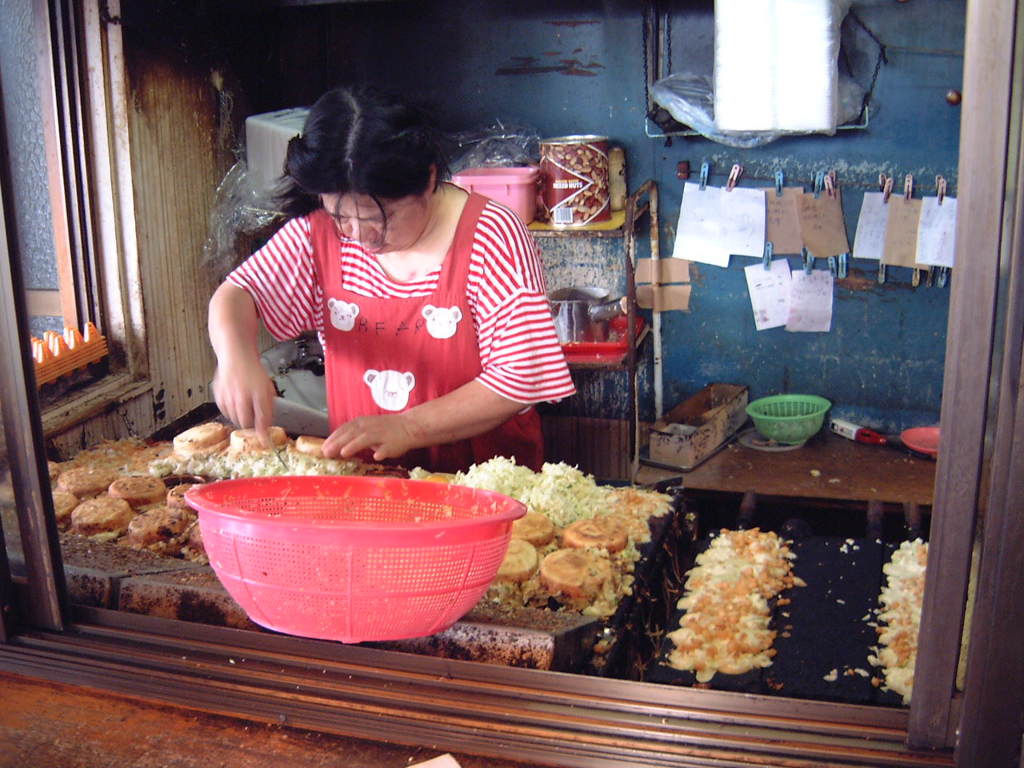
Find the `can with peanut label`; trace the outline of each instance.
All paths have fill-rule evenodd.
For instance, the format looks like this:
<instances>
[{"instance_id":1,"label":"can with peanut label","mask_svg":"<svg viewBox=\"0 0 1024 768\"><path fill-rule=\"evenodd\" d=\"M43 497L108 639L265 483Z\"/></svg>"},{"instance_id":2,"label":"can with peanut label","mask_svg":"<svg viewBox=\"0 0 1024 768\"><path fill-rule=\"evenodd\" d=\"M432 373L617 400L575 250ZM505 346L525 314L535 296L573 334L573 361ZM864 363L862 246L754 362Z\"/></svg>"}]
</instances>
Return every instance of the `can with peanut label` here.
<instances>
[{"instance_id":1,"label":"can with peanut label","mask_svg":"<svg viewBox=\"0 0 1024 768\"><path fill-rule=\"evenodd\" d=\"M542 182L541 197L550 225L557 227L578 227L610 220L609 155L609 137L590 135L577 135L547 139L540 141L540 171Z\"/></svg>"}]
</instances>

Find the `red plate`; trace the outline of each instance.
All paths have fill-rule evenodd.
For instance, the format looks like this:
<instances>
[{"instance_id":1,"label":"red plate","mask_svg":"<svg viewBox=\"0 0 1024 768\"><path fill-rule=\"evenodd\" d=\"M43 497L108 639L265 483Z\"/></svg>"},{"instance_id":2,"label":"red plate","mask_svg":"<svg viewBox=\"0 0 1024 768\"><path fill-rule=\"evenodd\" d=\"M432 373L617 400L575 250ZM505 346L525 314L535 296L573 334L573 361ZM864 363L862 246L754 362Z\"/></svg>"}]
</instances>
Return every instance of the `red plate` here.
<instances>
[{"instance_id":1,"label":"red plate","mask_svg":"<svg viewBox=\"0 0 1024 768\"><path fill-rule=\"evenodd\" d=\"M901 433L901 439L904 445L910 449L933 457L937 456L940 434L940 429L937 425L928 427L918 427L905 430Z\"/></svg>"}]
</instances>

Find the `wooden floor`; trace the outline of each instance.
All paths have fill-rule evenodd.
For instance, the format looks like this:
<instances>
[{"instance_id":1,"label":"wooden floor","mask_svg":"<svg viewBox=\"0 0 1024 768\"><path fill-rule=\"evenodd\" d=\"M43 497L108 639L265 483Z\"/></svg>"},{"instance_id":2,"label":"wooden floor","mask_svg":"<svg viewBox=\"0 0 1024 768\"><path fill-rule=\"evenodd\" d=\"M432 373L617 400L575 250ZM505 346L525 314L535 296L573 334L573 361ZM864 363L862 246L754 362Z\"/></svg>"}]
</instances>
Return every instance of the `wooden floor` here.
<instances>
[{"instance_id":1,"label":"wooden floor","mask_svg":"<svg viewBox=\"0 0 1024 768\"><path fill-rule=\"evenodd\" d=\"M61 685L0 673L0 768L406 768L445 754L438 749L395 746L255 723L106 694L96 690ZM530 768L526 765L453 753L461 768Z\"/></svg>"}]
</instances>

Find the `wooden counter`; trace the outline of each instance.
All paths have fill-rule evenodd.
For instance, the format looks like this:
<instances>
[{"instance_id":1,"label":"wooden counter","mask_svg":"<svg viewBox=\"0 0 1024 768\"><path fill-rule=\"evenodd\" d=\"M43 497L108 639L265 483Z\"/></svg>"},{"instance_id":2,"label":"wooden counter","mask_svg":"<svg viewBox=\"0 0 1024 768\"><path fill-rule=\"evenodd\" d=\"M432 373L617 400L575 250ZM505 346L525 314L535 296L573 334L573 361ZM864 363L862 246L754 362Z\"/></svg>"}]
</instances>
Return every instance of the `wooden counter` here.
<instances>
[{"instance_id":1,"label":"wooden counter","mask_svg":"<svg viewBox=\"0 0 1024 768\"><path fill-rule=\"evenodd\" d=\"M130 698L89 688L58 684L5 673L0 678L0 768L82 768L100 766L107 768L273 768L299 766L303 768L404 768L438 757L443 751L432 746L406 747L218 715L159 702ZM451 753L461 768L531 768L531 764Z\"/></svg>"},{"instance_id":2,"label":"wooden counter","mask_svg":"<svg viewBox=\"0 0 1024 768\"><path fill-rule=\"evenodd\" d=\"M865 445L822 431L800 448L784 451L762 451L739 444L735 439L724 448L691 471L686 473L642 465L636 482L645 483L677 475L682 475L684 487L693 490L745 493L755 493L760 496L797 497L931 506L932 500L936 461L916 457L892 447Z\"/></svg>"}]
</instances>

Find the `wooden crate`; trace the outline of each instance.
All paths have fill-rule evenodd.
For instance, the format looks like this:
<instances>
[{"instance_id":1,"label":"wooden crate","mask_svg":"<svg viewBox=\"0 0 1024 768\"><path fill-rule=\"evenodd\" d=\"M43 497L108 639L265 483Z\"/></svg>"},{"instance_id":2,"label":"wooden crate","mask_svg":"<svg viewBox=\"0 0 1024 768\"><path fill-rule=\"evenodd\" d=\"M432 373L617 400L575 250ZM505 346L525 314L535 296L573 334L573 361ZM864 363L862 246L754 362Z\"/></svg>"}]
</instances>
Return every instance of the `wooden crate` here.
<instances>
[{"instance_id":1,"label":"wooden crate","mask_svg":"<svg viewBox=\"0 0 1024 768\"><path fill-rule=\"evenodd\" d=\"M724 383L712 383L693 396L674 407L666 416L651 427L649 434L649 457L651 461L683 470L691 469L716 451L747 420L748 387Z\"/></svg>"}]
</instances>

